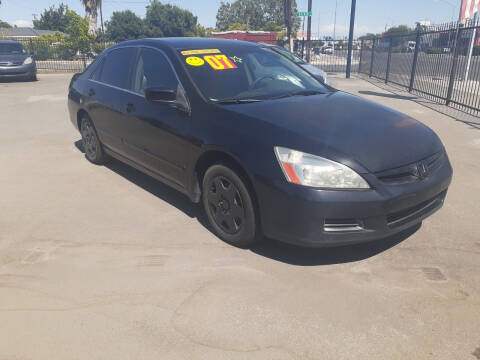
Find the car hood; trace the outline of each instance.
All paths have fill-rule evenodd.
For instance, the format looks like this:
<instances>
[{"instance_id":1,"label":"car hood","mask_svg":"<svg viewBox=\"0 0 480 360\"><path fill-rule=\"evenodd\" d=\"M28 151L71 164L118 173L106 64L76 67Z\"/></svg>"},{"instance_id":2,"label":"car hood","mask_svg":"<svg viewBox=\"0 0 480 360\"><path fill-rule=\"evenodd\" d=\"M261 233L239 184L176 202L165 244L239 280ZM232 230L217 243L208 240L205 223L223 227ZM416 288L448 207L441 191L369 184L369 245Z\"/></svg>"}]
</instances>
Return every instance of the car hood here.
<instances>
[{"instance_id":1,"label":"car hood","mask_svg":"<svg viewBox=\"0 0 480 360\"><path fill-rule=\"evenodd\" d=\"M377 172L398 167L418 161L441 150L443 146L435 133L426 126L406 115L365 99L338 91L323 95L293 97L256 103L232 105L226 106L229 111L267 123L273 127L268 139L275 145L288 147L326 157L342 162L347 165L360 165L368 172Z\"/></svg>"},{"instance_id":2,"label":"car hood","mask_svg":"<svg viewBox=\"0 0 480 360\"><path fill-rule=\"evenodd\" d=\"M0 54L0 62L23 62L26 58L30 56L31 55L25 54Z\"/></svg>"}]
</instances>

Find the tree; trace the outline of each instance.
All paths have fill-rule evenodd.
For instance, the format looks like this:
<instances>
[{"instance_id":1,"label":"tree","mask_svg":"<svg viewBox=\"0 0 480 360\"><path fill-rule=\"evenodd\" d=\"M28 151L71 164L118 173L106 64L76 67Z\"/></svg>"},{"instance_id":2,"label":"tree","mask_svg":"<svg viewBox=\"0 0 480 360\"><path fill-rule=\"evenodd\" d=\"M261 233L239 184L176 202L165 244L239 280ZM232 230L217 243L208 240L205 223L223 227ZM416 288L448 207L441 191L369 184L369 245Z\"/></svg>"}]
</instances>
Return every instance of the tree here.
<instances>
[{"instance_id":1,"label":"tree","mask_svg":"<svg viewBox=\"0 0 480 360\"><path fill-rule=\"evenodd\" d=\"M266 31L280 31L285 27L284 0L237 0L232 3L222 2L217 12L217 21L216 25L219 30L224 31L234 24L237 23L245 25L248 30L256 30L269 29ZM291 23L294 30L298 29L300 23L298 18L295 17L296 7L296 1L292 0L291 4L292 8L292 16Z\"/></svg>"},{"instance_id":2,"label":"tree","mask_svg":"<svg viewBox=\"0 0 480 360\"><path fill-rule=\"evenodd\" d=\"M48 9L45 9L41 15L39 20L33 20L33 24L35 29L56 31L65 32L68 25L68 18L66 14L68 6L62 3L58 7L52 6Z\"/></svg>"},{"instance_id":3,"label":"tree","mask_svg":"<svg viewBox=\"0 0 480 360\"><path fill-rule=\"evenodd\" d=\"M84 6L85 8L85 16L88 22L88 31L90 35L95 35L96 33L97 28L98 10L100 9L102 2L102 0L80 0Z\"/></svg>"},{"instance_id":4,"label":"tree","mask_svg":"<svg viewBox=\"0 0 480 360\"><path fill-rule=\"evenodd\" d=\"M398 26L389 28L389 29L382 35L386 37L391 36L392 42L392 46L395 47L399 46L406 41L414 40L415 38L415 30L411 28L406 25L400 25ZM394 36L396 35L406 35L404 36Z\"/></svg>"},{"instance_id":5,"label":"tree","mask_svg":"<svg viewBox=\"0 0 480 360\"><path fill-rule=\"evenodd\" d=\"M67 9L66 14L68 18L68 25L66 29L66 34L70 35L65 40L67 46L75 51L88 52L95 37L89 33L89 21L83 18L74 11Z\"/></svg>"},{"instance_id":6,"label":"tree","mask_svg":"<svg viewBox=\"0 0 480 360\"><path fill-rule=\"evenodd\" d=\"M398 26L389 28L384 34L384 36L398 35L403 34L408 35L414 33L415 30L406 25L400 25Z\"/></svg>"},{"instance_id":7,"label":"tree","mask_svg":"<svg viewBox=\"0 0 480 360\"><path fill-rule=\"evenodd\" d=\"M112 16L106 24L106 36L109 40L117 42L140 38L145 36L143 20L130 10L125 11L119 11L113 12Z\"/></svg>"},{"instance_id":8,"label":"tree","mask_svg":"<svg viewBox=\"0 0 480 360\"><path fill-rule=\"evenodd\" d=\"M1 20L0 21L0 28L11 28L11 25L8 23Z\"/></svg>"},{"instance_id":9,"label":"tree","mask_svg":"<svg viewBox=\"0 0 480 360\"><path fill-rule=\"evenodd\" d=\"M358 39L361 40L369 40L377 36L379 36L373 33L367 33L364 35L359 37Z\"/></svg>"},{"instance_id":10,"label":"tree","mask_svg":"<svg viewBox=\"0 0 480 360\"><path fill-rule=\"evenodd\" d=\"M241 31L247 31L248 29L247 25L246 24L234 23L230 25L227 30L230 31L236 31L234 30Z\"/></svg>"},{"instance_id":11,"label":"tree","mask_svg":"<svg viewBox=\"0 0 480 360\"><path fill-rule=\"evenodd\" d=\"M148 5L145 19L145 23L147 35L153 37L174 37L195 36L197 33L197 18L189 11L170 4L163 4L157 0L151 0L150 6Z\"/></svg>"}]
</instances>

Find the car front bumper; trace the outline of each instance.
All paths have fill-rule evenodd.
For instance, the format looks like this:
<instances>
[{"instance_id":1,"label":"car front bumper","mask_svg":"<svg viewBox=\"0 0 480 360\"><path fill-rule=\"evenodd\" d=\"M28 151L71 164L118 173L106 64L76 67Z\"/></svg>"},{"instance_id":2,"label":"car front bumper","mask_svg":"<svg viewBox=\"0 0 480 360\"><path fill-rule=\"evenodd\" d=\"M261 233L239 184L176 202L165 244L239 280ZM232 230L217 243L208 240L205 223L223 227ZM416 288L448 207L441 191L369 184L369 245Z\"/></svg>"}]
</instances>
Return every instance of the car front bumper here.
<instances>
[{"instance_id":1,"label":"car front bumper","mask_svg":"<svg viewBox=\"0 0 480 360\"><path fill-rule=\"evenodd\" d=\"M0 69L0 77L31 77L37 74L36 65L33 61L33 63L27 65L11 66L1 66Z\"/></svg>"},{"instance_id":2,"label":"car front bumper","mask_svg":"<svg viewBox=\"0 0 480 360\"><path fill-rule=\"evenodd\" d=\"M286 242L311 247L336 246L352 244L386 238L420 223L442 207L452 176L452 169L447 156L439 168L429 175L426 179L399 185L384 185L370 173L366 178L373 185L371 190L324 190L306 187L281 181L272 182L256 177L255 182L262 229L265 236Z\"/></svg>"}]
</instances>

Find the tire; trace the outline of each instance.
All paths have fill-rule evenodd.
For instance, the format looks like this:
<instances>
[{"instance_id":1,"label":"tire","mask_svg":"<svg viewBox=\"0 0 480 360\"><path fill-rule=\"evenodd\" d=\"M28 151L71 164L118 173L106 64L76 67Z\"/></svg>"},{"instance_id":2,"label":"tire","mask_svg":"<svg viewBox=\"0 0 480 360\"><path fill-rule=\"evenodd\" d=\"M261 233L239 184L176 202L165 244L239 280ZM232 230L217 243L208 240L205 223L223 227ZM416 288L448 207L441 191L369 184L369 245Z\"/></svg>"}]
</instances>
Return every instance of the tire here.
<instances>
[{"instance_id":1,"label":"tire","mask_svg":"<svg viewBox=\"0 0 480 360\"><path fill-rule=\"evenodd\" d=\"M216 164L208 168L203 178L202 187L202 201L209 223L217 235L226 242L232 245L243 248L250 247L258 241L257 226L258 221L252 197L245 183L239 175L231 168L223 164Z\"/></svg>"},{"instance_id":2,"label":"tire","mask_svg":"<svg viewBox=\"0 0 480 360\"><path fill-rule=\"evenodd\" d=\"M98 165L102 165L106 163L107 159L107 156L104 151L101 143L99 139L96 131L92 122L88 116L84 115L81 120L80 133L81 131L82 141L83 147L85 151L85 157L91 162Z\"/></svg>"}]
</instances>

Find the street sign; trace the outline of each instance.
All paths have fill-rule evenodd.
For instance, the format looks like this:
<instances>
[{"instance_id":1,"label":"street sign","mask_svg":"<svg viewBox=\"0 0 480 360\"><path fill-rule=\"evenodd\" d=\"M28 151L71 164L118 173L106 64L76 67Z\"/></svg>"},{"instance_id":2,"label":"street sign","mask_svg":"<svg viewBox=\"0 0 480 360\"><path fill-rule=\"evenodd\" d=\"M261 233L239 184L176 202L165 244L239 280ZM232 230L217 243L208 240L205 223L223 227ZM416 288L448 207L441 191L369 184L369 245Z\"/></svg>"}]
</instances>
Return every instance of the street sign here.
<instances>
[{"instance_id":1,"label":"street sign","mask_svg":"<svg viewBox=\"0 0 480 360\"><path fill-rule=\"evenodd\" d=\"M297 12L296 15L297 17L301 17L312 16L312 12Z\"/></svg>"}]
</instances>

